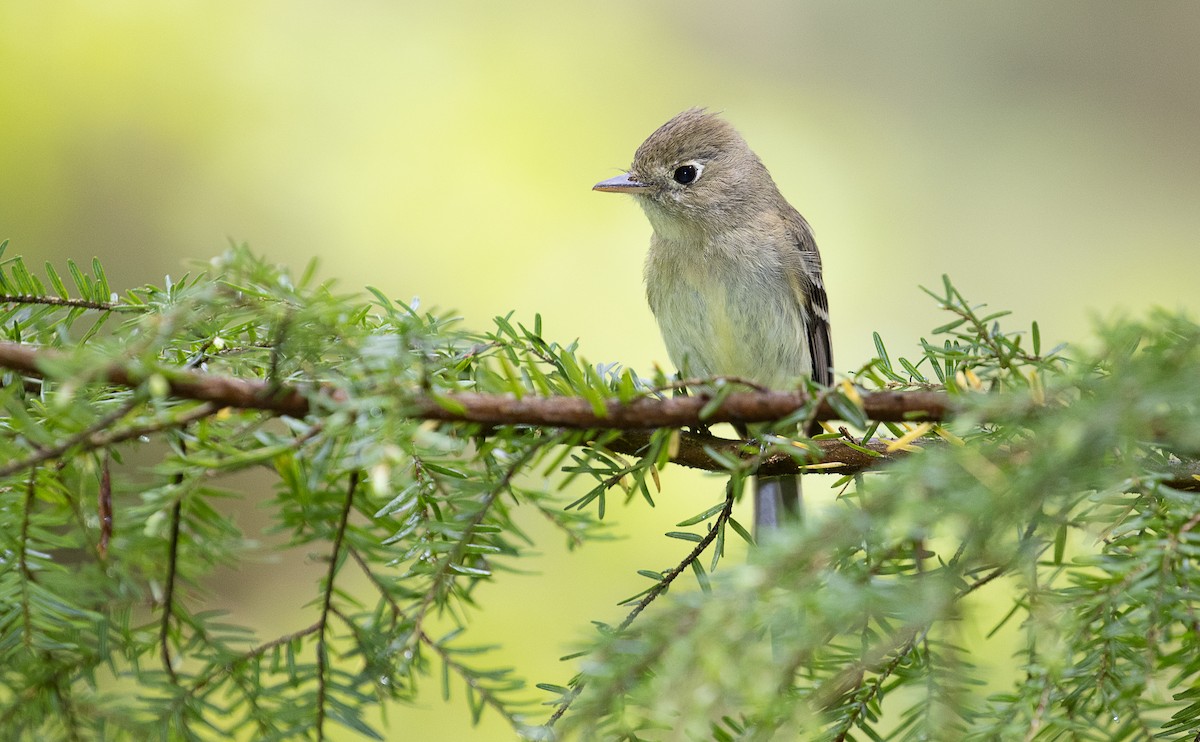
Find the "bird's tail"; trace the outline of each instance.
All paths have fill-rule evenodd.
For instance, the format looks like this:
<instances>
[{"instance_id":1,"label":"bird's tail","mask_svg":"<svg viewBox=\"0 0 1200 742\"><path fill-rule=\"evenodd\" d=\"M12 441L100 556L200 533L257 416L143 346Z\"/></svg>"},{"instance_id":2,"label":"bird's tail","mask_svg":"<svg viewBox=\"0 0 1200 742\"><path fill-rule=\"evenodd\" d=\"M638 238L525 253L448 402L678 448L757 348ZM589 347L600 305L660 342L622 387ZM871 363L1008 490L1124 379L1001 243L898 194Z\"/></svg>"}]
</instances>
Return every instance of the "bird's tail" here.
<instances>
[{"instance_id":1,"label":"bird's tail","mask_svg":"<svg viewBox=\"0 0 1200 742\"><path fill-rule=\"evenodd\" d=\"M767 477L755 476L755 488L754 535L756 540L761 540L766 533L786 523L800 521L802 505L802 493L800 477L796 475Z\"/></svg>"}]
</instances>

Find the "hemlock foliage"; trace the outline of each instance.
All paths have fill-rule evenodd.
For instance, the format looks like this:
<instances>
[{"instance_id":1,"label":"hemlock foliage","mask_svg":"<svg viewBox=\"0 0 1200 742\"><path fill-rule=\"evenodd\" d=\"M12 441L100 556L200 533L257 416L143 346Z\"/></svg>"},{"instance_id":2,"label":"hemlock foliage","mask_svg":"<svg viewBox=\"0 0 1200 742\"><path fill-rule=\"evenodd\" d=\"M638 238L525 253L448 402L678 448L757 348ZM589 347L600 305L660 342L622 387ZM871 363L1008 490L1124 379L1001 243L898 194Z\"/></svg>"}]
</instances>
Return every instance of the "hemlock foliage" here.
<instances>
[{"instance_id":1,"label":"hemlock foliage","mask_svg":"<svg viewBox=\"0 0 1200 742\"><path fill-rule=\"evenodd\" d=\"M651 499L677 440L672 430L655 432L637 457L614 451L615 431L431 422L416 416L419 400L437 399L454 410L456 393L579 397L601 412L606 400L669 395L670 381L584 363L573 346L544 340L540 324L499 317L490 332L465 331L452 318L394 301L376 290L366 300L288 273L236 247L195 277L113 294L99 264L34 274L19 257L0 262L0 327L9 346L37 352L38 373L0 368L0 727L7 739L320 738L337 726L380 740L377 706L443 690L466 693L472 714L499 714L526 738L669 739L1191 739L1200 728L1200 325L1165 311L1100 327L1093 348L1042 350L1037 332L1010 333L946 283L934 297L949 313L914 357L893 359L877 337L878 357L850 377L865 390L943 387L960 410L943 424L880 424L865 419L850 383L827 394L844 422L829 427L853 446L881 435L912 451L899 461L837 479L838 498L752 551L749 564L720 560L727 539L749 538L728 507L766 451L807 456L785 433L813 411L805 407L739 458L711 451L728 472L727 499L708 502L662 545L680 563L631 599L626 621L578 633L586 645L555 680L495 670L486 649L471 644L471 626L488 620L474 588L520 567L531 542L513 518L519 508L535 510L578 549L599 538L606 497ZM246 469L272 475L269 518L288 544L326 555L307 616L286 636L255 636L217 611L196 584L220 564L254 570L254 545L226 519L228 498L247 498L228 479ZM189 372L302 394L305 415L279 415L188 392ZM984 621L1018 638L1003 685L997 687L963 621L1000 604ZM664 592L675 579L697 579L702 590ZM591 481L583 497L562 490L577 479ZM402 729L402 707L388 715Z\"/></svg>"}]
</instances>

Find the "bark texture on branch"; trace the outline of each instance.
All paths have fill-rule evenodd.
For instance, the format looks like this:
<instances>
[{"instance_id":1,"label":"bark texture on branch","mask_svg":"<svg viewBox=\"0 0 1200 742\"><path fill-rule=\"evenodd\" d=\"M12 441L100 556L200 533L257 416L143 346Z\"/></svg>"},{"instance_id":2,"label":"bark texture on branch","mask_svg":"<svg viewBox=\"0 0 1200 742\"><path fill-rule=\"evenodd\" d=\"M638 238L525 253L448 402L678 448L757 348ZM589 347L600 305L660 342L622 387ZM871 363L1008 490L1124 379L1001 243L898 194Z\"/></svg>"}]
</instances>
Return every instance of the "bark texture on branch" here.
<instances>
[{"instance_id":1,"label":"bark texture on branch","mask_svg":"<svg viewBox=\"0 0 1200 742\"><path fill-rule=\"evenodd\" d=\"M413 416L435 420L476 422L487 424L525 424L584 429L595 428L633 430L706 424L771 422L786 417L805 405L810 399L804 392L733 392L707 417L701 418L701 413L710 400L706 397L640 398L625 404L615 400L607 402L604 415L597 415L588 400L568 397L514 397L473 393L446 395L447 405L430 398L414 402ZM919 421L939 421L948 416L950 409L949 397L942 392L923 391L919 392L874 392L863 395L863 407L868 419L885 422ZM817 412L817 420L839 419L837 414L826 401Z\"/></svg>"},{"instance_id":2,"label":"bark texture on branch","mask_svg":"<svg viewBox=\"0 0 1200 742\"><path fill-rule=\"evenodd\" d=\"M310 407L307 399L297 388L182 370L160 372L173 397L215 403L221 406L242 409L256 409L299 418L308 414ZM0 342L0 367L7 368L29 375L40 377L44 375L41 364L54 362L64 355L59 351L8 342ZM117 386L135 388L146 382L156 371L138 371L122 364L113 364L96 372L95 378Z\"/></svg>"},{"instance_id":3,"label":"bark texture on branch","mask_svg":"<svg viewBox=\"0 0 1200 742\"><path fill-rule=\"evenodd\" d=\"M804 392L771 392L730 393L714 411L702 420L700 414L709 401L706 397L640 398L625 404L614 399L606 404L604 413L598 416L589 401L580 398L531 396L520 399L509 396L465 392L445 395L440 399L421 397L410 400L405 411L411 417L452 422L472 422L490 425L534 425L580 429L644 430L705 424L770 422L788 416L809 402ZM183 370L159 371L173 396L243 409L257 409L299 418L310 413L309 401L299 388ZM949 398L942 392L875 392L863 395L863 405L867 418L883 422L943 420L950 412ZM42 376L40 362L57 360L61 352L14 343L0 342L0 366L27 374ZM116 363L98 372L96 378L118 386L138 387L153 374ZM837 419L837 413L825 402L817 412L817 420Z\"/></svg>"},{"instance_id":4,"label":"bark texture on branch","mask_svg":"<svg viewBox=\"0 0 1200 742\"><path fill-rule=\"evenodd\" d=\"M688 428L724 422L741 423L768 422L784 418L807 403L807 396L798 392L748 392L731 394L703 421L699 415L709 400L703 397L641 398L625 404L615 400L607 403L603 415L597 415L587 400L565 397L524 397L468 393L445 394L440 400L425 396L406 401L405 414L413 418L452 422L471 422L487 426L522 425L591 430L620 430L622 434L605 445L617 454L636 455L648 444L651 430L662 428ZM221 376L180 369L140 370L117 363L98 370L92 378L122 387L136 388L158 373L174 397L212 403L217 406L253 410L301 418L313 412L308 395L298 387ZM942 392L922 391L914 392L877 392L861 395L867 418L884 422L945 420L952 412L949 397ZM854 444L838 439L811 442L821 453L812 456L812 461L839 466L820 467L819 471L838 474L858 472L901 457L905 451L888 451L886 439ZM725 468L709 455L707 448L728 456L744 458L758 453L746 450L746 442L681 430L678 450L672 454L671 462L696 469L719 470ZM42 364L52 364L66 357L61 351L17 343L0 342L0 366L27 376L43 377ZM780 475L806 471L805 464L784 453L772 453L761 460L760 474ZM1164 484L1180 490L1200 491L1200 464L1190 461L1178 467ZM824 402L816 415L818 420L836 419L836 412Z\"/></svg>"}]
</instances>

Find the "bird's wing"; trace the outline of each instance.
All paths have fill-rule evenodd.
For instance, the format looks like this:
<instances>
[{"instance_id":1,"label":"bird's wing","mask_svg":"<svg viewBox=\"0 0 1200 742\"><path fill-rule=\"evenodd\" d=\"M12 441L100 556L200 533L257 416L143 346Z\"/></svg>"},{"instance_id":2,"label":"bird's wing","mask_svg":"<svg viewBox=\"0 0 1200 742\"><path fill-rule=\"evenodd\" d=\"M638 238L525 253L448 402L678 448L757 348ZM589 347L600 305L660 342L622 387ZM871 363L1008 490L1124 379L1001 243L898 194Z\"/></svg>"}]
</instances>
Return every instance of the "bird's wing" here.
<instances>
[{"instance_id":1,"label":"bird's wing","mask_svg":"<svg viewBox=\"0 0 1200 742\"><path fill-rule=\"evenodd\" d=\"M801 286L793 285L797 300L809 312L808 343L812 364L812 378L821 385L828 386L833 382L832 366L833 368L828 300L822 277L821 259L810 227L799 213L794 213L789 230L789 235L800 254L802 270Z\"/></svg>"}]
</instances>

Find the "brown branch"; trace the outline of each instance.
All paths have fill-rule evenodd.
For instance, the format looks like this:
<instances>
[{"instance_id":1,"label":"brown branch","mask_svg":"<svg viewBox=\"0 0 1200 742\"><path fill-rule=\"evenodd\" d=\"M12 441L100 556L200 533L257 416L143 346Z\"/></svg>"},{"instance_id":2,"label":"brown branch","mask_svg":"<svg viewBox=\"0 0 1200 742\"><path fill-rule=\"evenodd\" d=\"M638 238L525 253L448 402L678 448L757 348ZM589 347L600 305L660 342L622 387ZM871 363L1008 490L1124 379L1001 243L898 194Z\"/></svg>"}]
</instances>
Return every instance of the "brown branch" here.
<instances>
[{"instance_id":1,"label":"brown branch","mask_svg":"<svg viewBox=\"0 0 1200 742\"><path fill-rule=\"evenodd\" d=\"M96 377L108 383L123 387L136 388L156 374L161 375L167 383L171 395L180 398L211 402L227 407L262 410L295 417L304 417L309 411L309 402L296 387L279 387L267 383L179 370L137 370L121 364L114 364L98 371ZM18 343L0 342L0 366L34 376L43 376L42 365L57 362L67 356L62 352Z\"/></svg>"},{"instance_id":2,"label":"brown branch","mask_svg":"<svg viewBox=\"0 0 1200 742\"><path fill-rule=\"evenodd\" d=\"M761 453L748 446L746 441L723 438L710 435L680 431L678 449L670 457L672 463L690 468L712 471L724 470L725 466L710 456L710 450L727 457L746 459L758 457L758 473L766 475L781 475L801 473L806 470L804 463L783 452ZM888 452L886 440L875 439L859 446L874 452L874 456L853 447L843 440L815 440L808 444L820 451L810 456L813 462L842 464L837 467L823 466L816 470L821 473L842 474L854 473L898 458L905 454L903 450ZM646 431L624 431L617 438L605 442L604 447L616 453L631 455L639 455L650 442L651 433Z\"/></svg>"},{"instance_id":3,"label":"brown branch","mask_svg":"<svg viewBox=\"0 0 1200 742\"><path fill-rule=\"evenodd\" d=\"M634 455L646 445L652 429L695 427L723 422L742 423L769 422L789 416L809 401L803 392L747 392L730 394L702 421L699 415L711 400L705 397L639 398L627 403L611 399L599 416L588 401L580 398L528 396L520 399L507 395L461 392L434 397L426 395L409 399L403 411L408 417L448 422L469 422L488 426L523 425L586 430L621 430L620 437L605 444L615 452ZM187 370L136 370L116 363L98 373L100 379L119 386L136 387L157 372L167 381L171 395L180 398L206 401L214 405L208 413L225 406L301 418L313 412L308 399L299 387L206 374ZM946 420L954 410L949 396L937 391L883 392L863 393L861 406L869 419L882 422ZM838 474L854 473L903 455L902 451L887 452L887 441L873 440L861 445L879 455L866 454L843 440L822 440L811 443L821 451L811 460L843 465L820 470ZM680 465L707 470L725 469L708 455L705 445L728 455L744 458L757 454L744 450L745 442L681 432L679 451L670 460ZM0 367L42 377L41 362L57 362L66 356L61 351L0 341ZM1163 484L1181 490L1200 491L1200 467L1192 462L1180 466ZM785 453L771 453L761 458L763 474L786 474L804 471L804 465ZM814 419L837 420L837 414L827 402L822 402ZM19 469L62 452L57 451L18 463ZM0 467L0 475L12 473L11 467ZM343 394L336 390L328 396L340 400Z\"/></svg>"},{"instance_id":4,"label":"brown branch","mask_svg":"<svg viewBox=\"0 0 1200 742\"><path fill-rule=\"evenodd\" d=\"M709 400L701 396L638 399L627 403L614 400L606 403L604 414L597 414L588 401L574 397L527 396L519 400L507 395L460 393L439 398L419 397L410 404L407 412L412 418L492 425L541 425L579 429L640 430L717 423L764 423L786 417L809 402L809 396L799 391L748 391L729 395L706 419L700 415ZM165 380L172 396L243 409L256 409L302 419L312 409L300 388L184 370L140 370L114 363L96 374L104 382L134 389L156 373ZM869 419L884 421L942 420L950 413L949 397L939 391L877 391L863 396L863 409ZM57 361L65 356L60 351L0 341L0 366L34 376L43 376L42 364ZM839 416L824 402L815 417L819 420L832 420Z\"/></svg>"},{"instance_id":5,"label":"brown branch","mask_svg":"<svg viewBox=\"0 0 1200 742\"><path fill-rule=\"evenodd\" d=\"M452 422L472 422L493 425L537 425L566 428L639 430L704 424L769 422L786 417L809 402L809 396L801 392L746 392L729 394L715 410L701 420L701 412L710 401L707 397L641 398L625 403L612 399L598 415L588 401L580 398L531 396L519 399L510 396L464 392L437 397L419 397L411 401L406 413L413 417ZM165 378L172 396L209 402L241 409L256 409L300 418L310 413L310 403L299 388L182 370L138 370L116 363L100 371L97 377L117 386L138 387L155 373ZM942 420L950 414L949 398L942 392L922 391L918 392L875 392L863 395L863 407L868 418L881 422ZM0 366L36 376L42 376L41 363L58 361L65 355L58 351L3 341L0 345ZM825 402L816 413L817 420L837 419L837 413Z\"/></svg>"},{"instance_id":6,"label":"brown branch","mask_svg":"<svg viewBox=\"0 0 1200 742\"><path fill-rule=\"evenodd\" d=\"M410 417L451 422L469 422L490 425L537 425L562 428L623 430L621 437L607 445L617 453L634 454L648 443L650 429L728 422L742 423L765 422L785 417L807 403L808 396L799 392L747 392L728 395L712 414L701 421L700 415L708 401L705 397L640 398L627 403L609 401L603 415L598 415L587 400L568 397L526 397L520 400L506 395L458 393L436 399L425 395L412 400L405 411ZM311 412L309 401L298 388L182 370L161 372L173 396L242 409L255 409L300 418ZM870 418L879 420L938 419L948 414L948 397L938 392L881 392L864 395L864 408ZM724 468L705 451L706 446L731 456L750 457L740 441L682 432L678 454L672 459L683 466L711 470ZM40 363L61 359L62 352L13 343L0 343L0 366L40 377ZM813 443L822 452L812 460L842 463L845 467L828 470L834 474L858 471L880 462L881 458L857 450L838 440ZM155 372L134 370L122 365L112 365L98 374L105 382L135 388ZM783 474L801 471L801 465L783 452L762 456L762 473ZM816 417L830 420L837 415L824 403ZM867 447L884 455L885 445L875 442Z\"/></svg>"},{"instance_id":7,"label":"brown branch","mask_svg":"<svg viewBox=\"0 0 1200 742\"><path fill-rule=\"evenodd\" d=\"M507 396L464 392L445 396L443 402L433 398L416 399L409 411L412 416L425 419L493 424L522 424L584 429L606 429L639 430L726 422L742 424L774 421L787 417L810 401L804 392L774 392L731 393L710 414L702 418L700 413L711 401L708 397L639 398L627 403L615 400L607 401L603 414L597 415L589 401L572 397L527 397L520 399ZM883 391L863 394L863 407L868 419L884 422L917 421L937 421L948 417L951 411L950 399L945 393L932 391L900 392ZM818 420L840 419L828 402L823 402L814 417Z\"/></svg>"}]
</instances>

